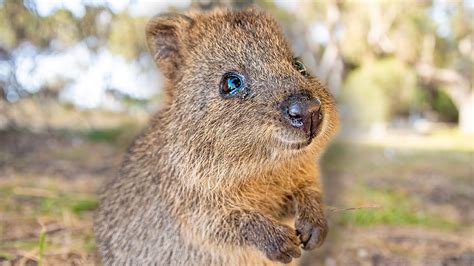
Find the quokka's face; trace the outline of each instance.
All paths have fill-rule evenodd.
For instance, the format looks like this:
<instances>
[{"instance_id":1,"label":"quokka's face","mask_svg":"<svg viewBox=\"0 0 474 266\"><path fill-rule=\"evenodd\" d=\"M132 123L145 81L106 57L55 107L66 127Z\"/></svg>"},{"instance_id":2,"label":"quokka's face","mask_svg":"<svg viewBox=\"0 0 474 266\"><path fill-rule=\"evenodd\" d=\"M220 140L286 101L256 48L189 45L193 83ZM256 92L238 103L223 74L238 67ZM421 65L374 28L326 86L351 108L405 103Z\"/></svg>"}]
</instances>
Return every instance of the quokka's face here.
<instances>
[{"instance_id":1,"label":"quokka's face","mask_svg":"<svg viewBox=\"0 0 474 266\"><path fill-rule=\"evenodd\" d=\"M193 145L203 146L203 152L229 162L242 163L253 161L268 162L268 160L284 159L301 153L315 151L311 146L323 146L334 132L338 120L333 98L326 89L306 68L303 62L293 55L289 46L276 22L264 13L252 9L238 12L220 11L207 14L191 14L177 18L179 30L174 34L181 37L180 44L173 47L180 59L174 62L173 71L169 76L176 85L171 93L170 116L174 116L179 125L181 140Z\"/></svg>"}]
</instances>

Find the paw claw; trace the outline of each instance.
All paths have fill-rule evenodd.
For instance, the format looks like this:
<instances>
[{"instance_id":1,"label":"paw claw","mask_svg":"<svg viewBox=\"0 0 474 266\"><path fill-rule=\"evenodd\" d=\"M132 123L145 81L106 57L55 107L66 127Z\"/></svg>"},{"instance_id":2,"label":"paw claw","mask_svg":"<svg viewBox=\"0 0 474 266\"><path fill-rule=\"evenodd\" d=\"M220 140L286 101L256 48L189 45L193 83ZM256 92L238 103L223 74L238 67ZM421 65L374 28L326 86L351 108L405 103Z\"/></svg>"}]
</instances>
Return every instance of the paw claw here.
<instances>
[{"instance_id":1,"label":"paw claw","mask_svg":"<svg viewBox=\"0 0 474 266\"><path fill-rule=\"evenodd\" d=\"M299 235L304 250L309 250L313 249L322 245L325 239L327 232L327 225L325 220L318 219L319 222L312 222L308 219L302 218L298 218L296 224L297 231Z\"/></svg>"},{"instance_id":2,"label":"paw claw","mask_svg":"<svg viewBox=\"0 0 474 266\"><path fill-rule=\"evenodd\" d=\"M286 226L282 226L278 231L278 233L273 240L274 242L266 248L265 252L267 256L270 260L278 261L284 263L290 263L293 258L297 258L301 256L300 243L299 239L296 234L295 230Z\"/></svg>"}]
</instances>

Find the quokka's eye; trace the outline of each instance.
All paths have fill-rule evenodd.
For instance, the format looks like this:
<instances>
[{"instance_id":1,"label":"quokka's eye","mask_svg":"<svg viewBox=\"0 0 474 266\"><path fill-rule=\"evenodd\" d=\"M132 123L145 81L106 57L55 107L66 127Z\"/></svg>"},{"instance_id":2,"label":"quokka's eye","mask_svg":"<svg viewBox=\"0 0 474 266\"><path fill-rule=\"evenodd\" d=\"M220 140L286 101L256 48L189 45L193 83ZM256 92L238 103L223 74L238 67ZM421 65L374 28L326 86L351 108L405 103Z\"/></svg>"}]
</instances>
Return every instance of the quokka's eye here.
<instances>
[{"instance_id":1,"label":"quokka's eye","mask_svg":"<svg viewBox=\"0 0 474 266\"><path fill-rule=\"evenodd\" d=\"M297 71L301 73L303 76L307 76L309 75L304 64L303 63L299 58L295 58L293 64Z\"/></svg>"},{"instance_id":2,"label":"quokka's eye","mask_svg":"<svg viewBox=\"0 0 474 266\"><path fill-rule=\"evenodd\" d=\"M244 76L236 72L229 72L225 73L222 79L220 86L220 94L224 97L231 97L236 95L245 88L245 80Z\"/></svg>"}]
</instances>

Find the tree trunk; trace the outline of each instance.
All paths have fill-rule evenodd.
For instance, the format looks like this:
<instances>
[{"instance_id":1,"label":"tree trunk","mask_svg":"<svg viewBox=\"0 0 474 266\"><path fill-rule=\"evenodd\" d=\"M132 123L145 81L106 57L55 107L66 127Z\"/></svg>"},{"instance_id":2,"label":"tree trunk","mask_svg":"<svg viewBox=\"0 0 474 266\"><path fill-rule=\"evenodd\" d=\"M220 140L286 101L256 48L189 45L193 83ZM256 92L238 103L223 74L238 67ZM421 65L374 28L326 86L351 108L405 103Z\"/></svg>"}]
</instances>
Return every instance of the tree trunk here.
<instances>
[{"instance_id":1,"label":"tree trunk","mask_svg":"<svg viewBox=\"0 0 474 266\"><path fill-rule=\"evenodd\" d=\"M474 133L474 92L471 91L470 95L464 99L460 102L458 107L459 113L459 127L462 133Z\"/></svg>"}]
</instances>

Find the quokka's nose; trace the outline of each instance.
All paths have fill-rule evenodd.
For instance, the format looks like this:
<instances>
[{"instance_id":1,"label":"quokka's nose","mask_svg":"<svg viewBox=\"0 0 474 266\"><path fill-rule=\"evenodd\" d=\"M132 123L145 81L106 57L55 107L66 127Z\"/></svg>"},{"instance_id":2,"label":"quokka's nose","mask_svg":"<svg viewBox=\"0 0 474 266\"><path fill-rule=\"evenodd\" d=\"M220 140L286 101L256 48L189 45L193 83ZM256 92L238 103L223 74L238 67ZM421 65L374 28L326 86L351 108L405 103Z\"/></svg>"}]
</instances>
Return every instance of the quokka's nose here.
<instances>
[{"instance_id":1,"label":"quokka's nose","mask_svg":"<svg viewBox=\"0 0 474 266\"><path fill-rule=\"evenodd\" d=\"M311 138L315 136L320 123L321 117L321 103L319 99L306 96L307 95L294 95L287 98L282 104L283 111L283 115L288 123L293 127L303 130L306 135Z\"/></svg>"}]
</instances>

